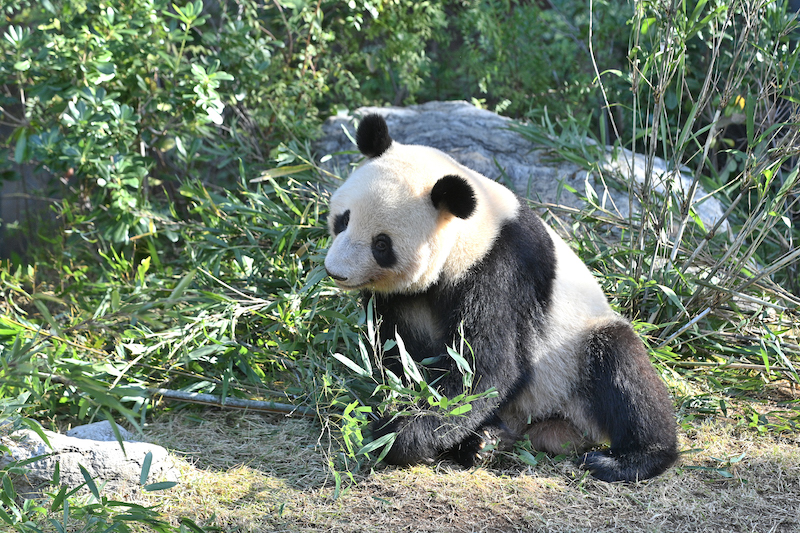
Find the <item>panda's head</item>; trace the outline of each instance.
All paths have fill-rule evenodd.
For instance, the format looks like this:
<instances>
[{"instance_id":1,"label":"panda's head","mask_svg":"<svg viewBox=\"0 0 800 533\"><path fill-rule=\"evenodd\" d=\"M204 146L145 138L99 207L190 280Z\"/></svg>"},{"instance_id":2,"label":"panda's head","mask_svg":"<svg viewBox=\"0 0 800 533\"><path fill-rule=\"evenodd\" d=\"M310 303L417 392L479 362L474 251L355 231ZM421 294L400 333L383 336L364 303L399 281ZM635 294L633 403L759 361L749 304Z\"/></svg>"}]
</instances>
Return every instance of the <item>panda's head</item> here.
<instances>
[{"instance_id":1,"label":"panda's head","mask_svg":"<svg viewBox=\"0 0 800 533\"><path fill-rule=\"evenodd\" d=\"M325 260L326 270L340 288L369 290L384 293L410 293L423 291L437 281L455 281L490 250L503 223L516 216L519 205L515 195L504 187L459 164L441 151L429 147L399 144L390 137L385 120L379 115L369 115L362 120L355 136L359 149L368 158L330 198L329 229L333 239Z\"/></svg>"}]
</instances>

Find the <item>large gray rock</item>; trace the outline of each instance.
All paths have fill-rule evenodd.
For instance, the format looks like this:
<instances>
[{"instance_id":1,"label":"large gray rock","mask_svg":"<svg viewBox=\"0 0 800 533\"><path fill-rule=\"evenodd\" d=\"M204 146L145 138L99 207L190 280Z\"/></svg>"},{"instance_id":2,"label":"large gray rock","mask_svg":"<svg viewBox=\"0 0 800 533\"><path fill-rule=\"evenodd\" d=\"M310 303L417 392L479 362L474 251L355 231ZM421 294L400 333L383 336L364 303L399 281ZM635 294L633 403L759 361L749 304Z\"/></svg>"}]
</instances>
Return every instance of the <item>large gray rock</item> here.
<instances>
[{"instance_id":1,"label":"large gray rock","mask_svg":"<svg viewBox=\"0 0 800 533\"><path fill-rule=\"evenodd\" d=\"M402 108L398 107L365 107L357 109L353 115L337 115L327 120L323 127L324 137L314 145L320 155L335 154L324 164L344 178L349 174L349 166L359 158L358 154L341 154L341 152L357 150L351 139L355 137L354 118L377 112L385 117L392 137L401 143L431 146L446 152L462 164L492 179L499 180L532 199L555 204L557 184L561 181L583 192L586 172L577 164L548 162L553 157L510 129L512 123L510 119L461 101L449 102L434 102ZM579 206L579 201L575 196L565 191L560 203L564 205Z\"/></svg>"},{"instance_id":2,"label":"large gray rock","mask_svg":"<svg viewBox=\"0 0 800 533\"><path fill-rule=\"evenodd\" d=\"M82 438L45 431L52 449L33 431L26 429L17 431L9 435L3 435L0 427L0 442L9 448L11 454L0 457L0 467L8 465L11 461L22 461L36 456L50 455L26 466L28 473L17 483L18 491L24 494L35 494L36 490L52 481L56 463L60 463L60 484L73 488L85 482L79 465L86 469L99 487L104 484L104 492L125 496L135 494L138 489L143 463L148 452L153 454L147 483L166 481L178 481L179 475L177 463L165 448L151 443L123 440L124 452L116 440L107 421L72 429L73 434L88 435L92 438ZM125 438L132 438L131 433L125 432Z\"/></svg>"},{"instance_id":3,"label":"large gray rock","mask_svg":"<svg viewBox=\"0 0 800 533\"><path fill-rule=\"evenodd\" d=\"M323 167L345 178L359 157L353 139L355 135L354 118L377 112L385 117L392 137L402 143L432 146L446 152L462 164L491 178L503 182L520 194L538 202L580 208L586 205L579 195L584 195L588 184L596 193L601 206L624 217L629 213L628 193L610 188L578 164L555 160L551 150L535 144L511 129L512 120L462 101L428 103L406 107L365 107L357 109L352 115L337 115L327 120L323 127L323 136L314 146L322 160ZM635 157L628 150L613 150L609 148L603 171L617 174L622 180L631 179L644 182L646 157L639 155ZM663 193L669 180L681 179L674 184L687 190L691 180L686 176L668 171L666 162L656 157L653 173L655 188ZM722 216L723 209L716 200L710 198L695 207L708 229ZM575 195L560 184L569 186L580 193ZM705 194L701 189L695 197L702 198Z\"/></svg>"}]
</instances>

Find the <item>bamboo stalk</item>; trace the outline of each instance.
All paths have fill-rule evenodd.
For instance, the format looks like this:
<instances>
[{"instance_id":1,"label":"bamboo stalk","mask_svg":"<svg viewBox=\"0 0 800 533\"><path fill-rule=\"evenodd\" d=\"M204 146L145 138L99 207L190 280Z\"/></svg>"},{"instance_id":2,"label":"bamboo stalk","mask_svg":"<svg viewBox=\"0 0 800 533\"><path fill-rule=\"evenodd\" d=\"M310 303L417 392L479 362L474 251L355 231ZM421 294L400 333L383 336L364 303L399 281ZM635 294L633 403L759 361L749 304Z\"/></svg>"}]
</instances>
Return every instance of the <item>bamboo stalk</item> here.
<instances>
[{"instance_id":1,"label":"bamboo stalk","mask_svg":"<svg viewBox=\"0 0 800 533\"><path fill-rule=\"evenodd\" d=\"M689 361L672 361L662 363L668 366L684 368L719 368L739 370L753 370L765 372L778 372L786 374L792 378L794 374L790 368L770 365L768 369L766 365L746 363L721 363L711 362Z\"/></svg>"},{"instance_id":2,"label":"bamboo stalk","mask_svg":"<svg viewBox=\"0 0 800 533\"><path fill-rule=\"evenodd\" d=\"M317 411L309 407L281 403L273 401L250 400L231 397L222 397L210 394L179 391L162 388L146 388L141 390L149 397L159 397L169 400L196 404L207 405L230 409L240 409L280 414L288 416L298 416L315 419L318 415ZM52 381L76 388L80 388L79 384L68 378L54 374L40 374Z\"/></svg>"},{"instance_id":3,"label":"bamboo stalk","mask_svg":"<svg viewBox=\"0 0 800 533\"><path fill-rule=\"evenodd\" d=\"M317 412L309 407L286 404L270 401L250 400L230 397L222 398L213 394L195 393L159 388L148 388L146 390L149 396L162 398L175 401L181 401L189 403L215 406L223 408L252 410L280 414L284 414L288 416L300 416L310 418L317 418Z\"/></svg>"}]
</instances>

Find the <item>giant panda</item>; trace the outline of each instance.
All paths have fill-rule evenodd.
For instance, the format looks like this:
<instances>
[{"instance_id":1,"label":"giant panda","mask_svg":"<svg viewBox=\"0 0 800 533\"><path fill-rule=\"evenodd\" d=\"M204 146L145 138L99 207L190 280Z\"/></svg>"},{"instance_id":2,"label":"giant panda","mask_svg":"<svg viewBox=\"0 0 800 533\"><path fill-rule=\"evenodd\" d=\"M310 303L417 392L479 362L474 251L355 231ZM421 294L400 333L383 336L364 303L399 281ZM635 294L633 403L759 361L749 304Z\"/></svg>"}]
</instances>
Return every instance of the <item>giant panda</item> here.
<instances>
[{"instance_id":1,"label":"giant panda","mask_svg":"<svg viewBox=\"0 0 800 533\"><path fill-rule=\"evenodd\" d=\"M325 260L326 271L340 289L361 291L363 299L373 299L383 339L394 339L397 333L416 362L440 356L459 340L460 330L474 352L474 393L494 388L498 395L473 402L470 412L450 418L430 411L418 416L386 416L373 424L375 439L393 431L397 437L383 460L396 465L423 463L449 456L465 466L472 466L488 435L530 439L533 448L552 454L577 453L580 464L602 481L640 481L663 473L677 458L676 425L671 398L631 325L611 309L595 278L570 247L509 189L463 166L436 148L394 142L383 117L374 113L363 118L356 132L357 146L367 158L331 196L328 223L332 239ZM453 359L444 355L431 370L437 391L450 399L464 392L462 376ZM388 353L386 365L400 365Z\"/></svg>"}]
</instances>

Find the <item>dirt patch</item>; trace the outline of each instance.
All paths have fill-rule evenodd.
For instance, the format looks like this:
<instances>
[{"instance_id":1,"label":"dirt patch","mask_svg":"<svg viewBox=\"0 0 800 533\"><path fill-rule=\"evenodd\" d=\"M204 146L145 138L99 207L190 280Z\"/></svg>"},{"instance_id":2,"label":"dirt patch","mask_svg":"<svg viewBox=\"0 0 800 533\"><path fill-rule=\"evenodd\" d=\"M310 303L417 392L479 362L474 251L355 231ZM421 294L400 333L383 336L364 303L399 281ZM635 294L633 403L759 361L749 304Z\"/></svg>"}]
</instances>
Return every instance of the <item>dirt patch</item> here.
<instances>
[{"instance_id":1,"label":"dirt patch","mask_svg":"<svg viewBox=\"0 0 800 533\"><path fill-rule=\"evenodd\" d=\"M212 523L228 531L252 532L291 531L395 532L628 531L681 532L800 531L800 446L794 437L759 436L731 425L699 423L682 434L683 456L679 465L658 478L635 484L610 484L592 479L569 461L543 461L534 468L500 456L480 468L466 471L448 463L408 468L380 467L357 476L334 498L334 481L327 464L331 451L316 422L238 413L208 412L201 414L171 416L150 426L147 433L155 441L185 455L184 484L155 497L169 516L189 516L201 523Z\"/></svg>"}]
</instances>

